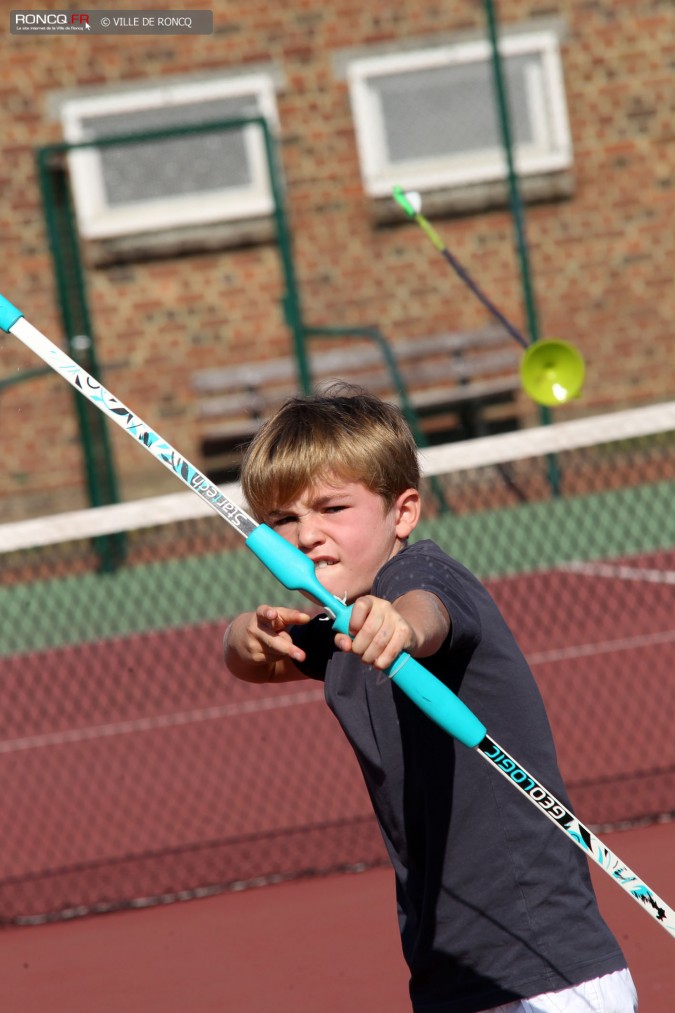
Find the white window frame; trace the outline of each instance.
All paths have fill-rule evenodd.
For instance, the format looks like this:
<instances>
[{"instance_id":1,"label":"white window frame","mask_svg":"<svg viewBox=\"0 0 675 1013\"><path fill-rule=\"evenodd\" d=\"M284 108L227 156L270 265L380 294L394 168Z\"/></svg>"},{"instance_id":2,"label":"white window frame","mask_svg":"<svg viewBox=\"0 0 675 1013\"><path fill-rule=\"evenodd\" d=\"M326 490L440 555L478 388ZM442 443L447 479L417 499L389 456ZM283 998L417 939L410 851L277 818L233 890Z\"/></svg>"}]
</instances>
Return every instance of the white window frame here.
<instances>
[{"instance_id":1,"label":"white window frame","mask_svg":"<svg viewBox=\"0 0 675 1013\"><path fill-rule=\"evenodd\" d=\"M361 173L365 190L372 197L388 196L396 184L419 190L443 189L503 179L507 171L505 155L501 144L482 152L390 162L387 157L383 117L378 94L369 82L380 76L471 62L491 62L492 56L491 45L486 39L352 60L346 69L354 120ZM514 161L519 174L530 175L555 172L569 168L572 163L572 149L558 36L550 30L504 36L500 42L500 54L505 65L512 56L535 53L541 56L541 72L530 73L527 86L530 115L536 139L535 144L514 146Z\"/></svg>"},{"instance_id":2,"label":"white window frame","mask_svg":"<svg viewBox=\"0 0 675 1013\"><path fill-rule=\"evenodd\" d=\"M101 159L102 148L94 146L69 152L68 158L74 199L80 232L85 238L99 239L215 222L246 219L270 215L273 211L273 199L262 130L254 124L244 129L244 139L252 180L251 185L244 187L225 187L221 190L165 197L139 202L111 205L106 200ZM84 120L88 117L195 103L216 98L255 94L260 113L274 131L279 124L272 76L260 73L199 82L170 84L130 91L66 100L60 108L65 139L71 144L90 140Z\"/></svg>"}]
</instances>

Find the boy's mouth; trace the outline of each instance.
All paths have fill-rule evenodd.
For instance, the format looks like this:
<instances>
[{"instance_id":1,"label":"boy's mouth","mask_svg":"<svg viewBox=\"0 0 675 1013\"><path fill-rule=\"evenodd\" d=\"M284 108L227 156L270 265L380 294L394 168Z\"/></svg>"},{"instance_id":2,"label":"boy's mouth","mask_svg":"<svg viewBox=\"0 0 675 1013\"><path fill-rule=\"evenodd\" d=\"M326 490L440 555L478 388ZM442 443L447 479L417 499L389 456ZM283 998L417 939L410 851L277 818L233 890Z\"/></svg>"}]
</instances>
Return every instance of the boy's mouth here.
<instances>
[{"instance_id":1,"label":"boy's mouth","mask_svg":"<svg viewBox=\"0 0 675 1013\"><path fill-rule=\"evenodd\" d=\"M329 566L334 566L334 561L320 560L315 565L315 569L320 569L325 568Z\"/></svg>"}]
</instances>

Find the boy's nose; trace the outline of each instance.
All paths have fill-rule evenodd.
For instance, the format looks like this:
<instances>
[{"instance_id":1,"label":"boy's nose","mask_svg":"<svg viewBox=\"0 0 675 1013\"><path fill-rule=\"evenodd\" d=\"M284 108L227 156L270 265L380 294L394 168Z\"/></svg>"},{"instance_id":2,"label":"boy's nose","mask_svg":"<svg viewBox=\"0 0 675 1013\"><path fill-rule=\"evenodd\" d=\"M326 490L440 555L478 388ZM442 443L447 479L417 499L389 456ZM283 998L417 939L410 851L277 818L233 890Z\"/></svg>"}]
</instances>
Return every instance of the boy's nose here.
<instances>
[{"instance_id":1,"label":"boy's nose","mask_svg":"<svg viewBox=\"0 0 675 1013\"><path fill-rule=\"evenodd\" d=\"M310 549L321 541L321 535L318 526L313 518L309 517L299 519L297 530L298 547L305 549Z\"/></svg>"}]
</instances>

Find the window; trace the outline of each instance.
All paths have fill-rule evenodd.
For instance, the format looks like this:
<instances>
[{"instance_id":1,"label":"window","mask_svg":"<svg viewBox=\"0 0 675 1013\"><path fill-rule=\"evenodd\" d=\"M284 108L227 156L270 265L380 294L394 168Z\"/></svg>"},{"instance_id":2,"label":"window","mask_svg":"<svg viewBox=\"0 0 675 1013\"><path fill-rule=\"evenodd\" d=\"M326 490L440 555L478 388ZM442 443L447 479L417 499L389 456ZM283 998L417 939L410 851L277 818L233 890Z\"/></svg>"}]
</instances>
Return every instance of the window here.
<instances>
[{"instance_id":1,"label":"window","mask_svg":"<svg viewBox=\"0 0 675 1013\"><path fill-rule=\"evenodd\" d=\"M215 127L213 131L163 139L75 150L69 154L73 193L81 233L88 238L101 238L269 215L273 209L263 134L257 125L233 129ZM70 143L126 135L167 128L212 123L245 116L264 116L272 126L277 120L273 81L268 75L258 74L186 84L176 84L66 101L60 108L65 136Z\"/></svg>"},{"instance_id":2,"label":"window","mask_svg":"<svg viewBox=\"0 0 675 1013\"><path fill-rule=\"evenodd\" d=\"M505 178L506 168L494 88L490 44L485 40L354 60L347 69L363 181L366 191L373 197L388 195L396 183L420 190L439 189ZM552 31L503 37L500 47L510 107L510 122L516 167L522 175L548 173L568 168L572 157L558 40Z\"/></svg>"}]
</instances>

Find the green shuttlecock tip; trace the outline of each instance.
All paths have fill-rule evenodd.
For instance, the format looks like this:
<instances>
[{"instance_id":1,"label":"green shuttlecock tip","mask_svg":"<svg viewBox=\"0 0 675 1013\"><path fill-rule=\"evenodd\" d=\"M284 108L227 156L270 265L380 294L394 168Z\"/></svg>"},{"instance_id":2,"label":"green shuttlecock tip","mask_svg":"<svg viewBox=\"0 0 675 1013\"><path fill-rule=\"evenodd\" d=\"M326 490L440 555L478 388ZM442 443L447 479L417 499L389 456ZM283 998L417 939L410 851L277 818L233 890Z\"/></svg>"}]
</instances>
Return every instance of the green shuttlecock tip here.
<instances>
[{"instance_id":1,"label":"green shuttlecock tip","mask_svg":"<svg viewBox=\"0 0 675 1013\"><path fill-rule=\"evenodd\" d=\"M414 218L417 213L410 201L406 192L399 184L393 188L393 196L395 200L399 205L409 216Z\"/></svg>"}]
</instances>

